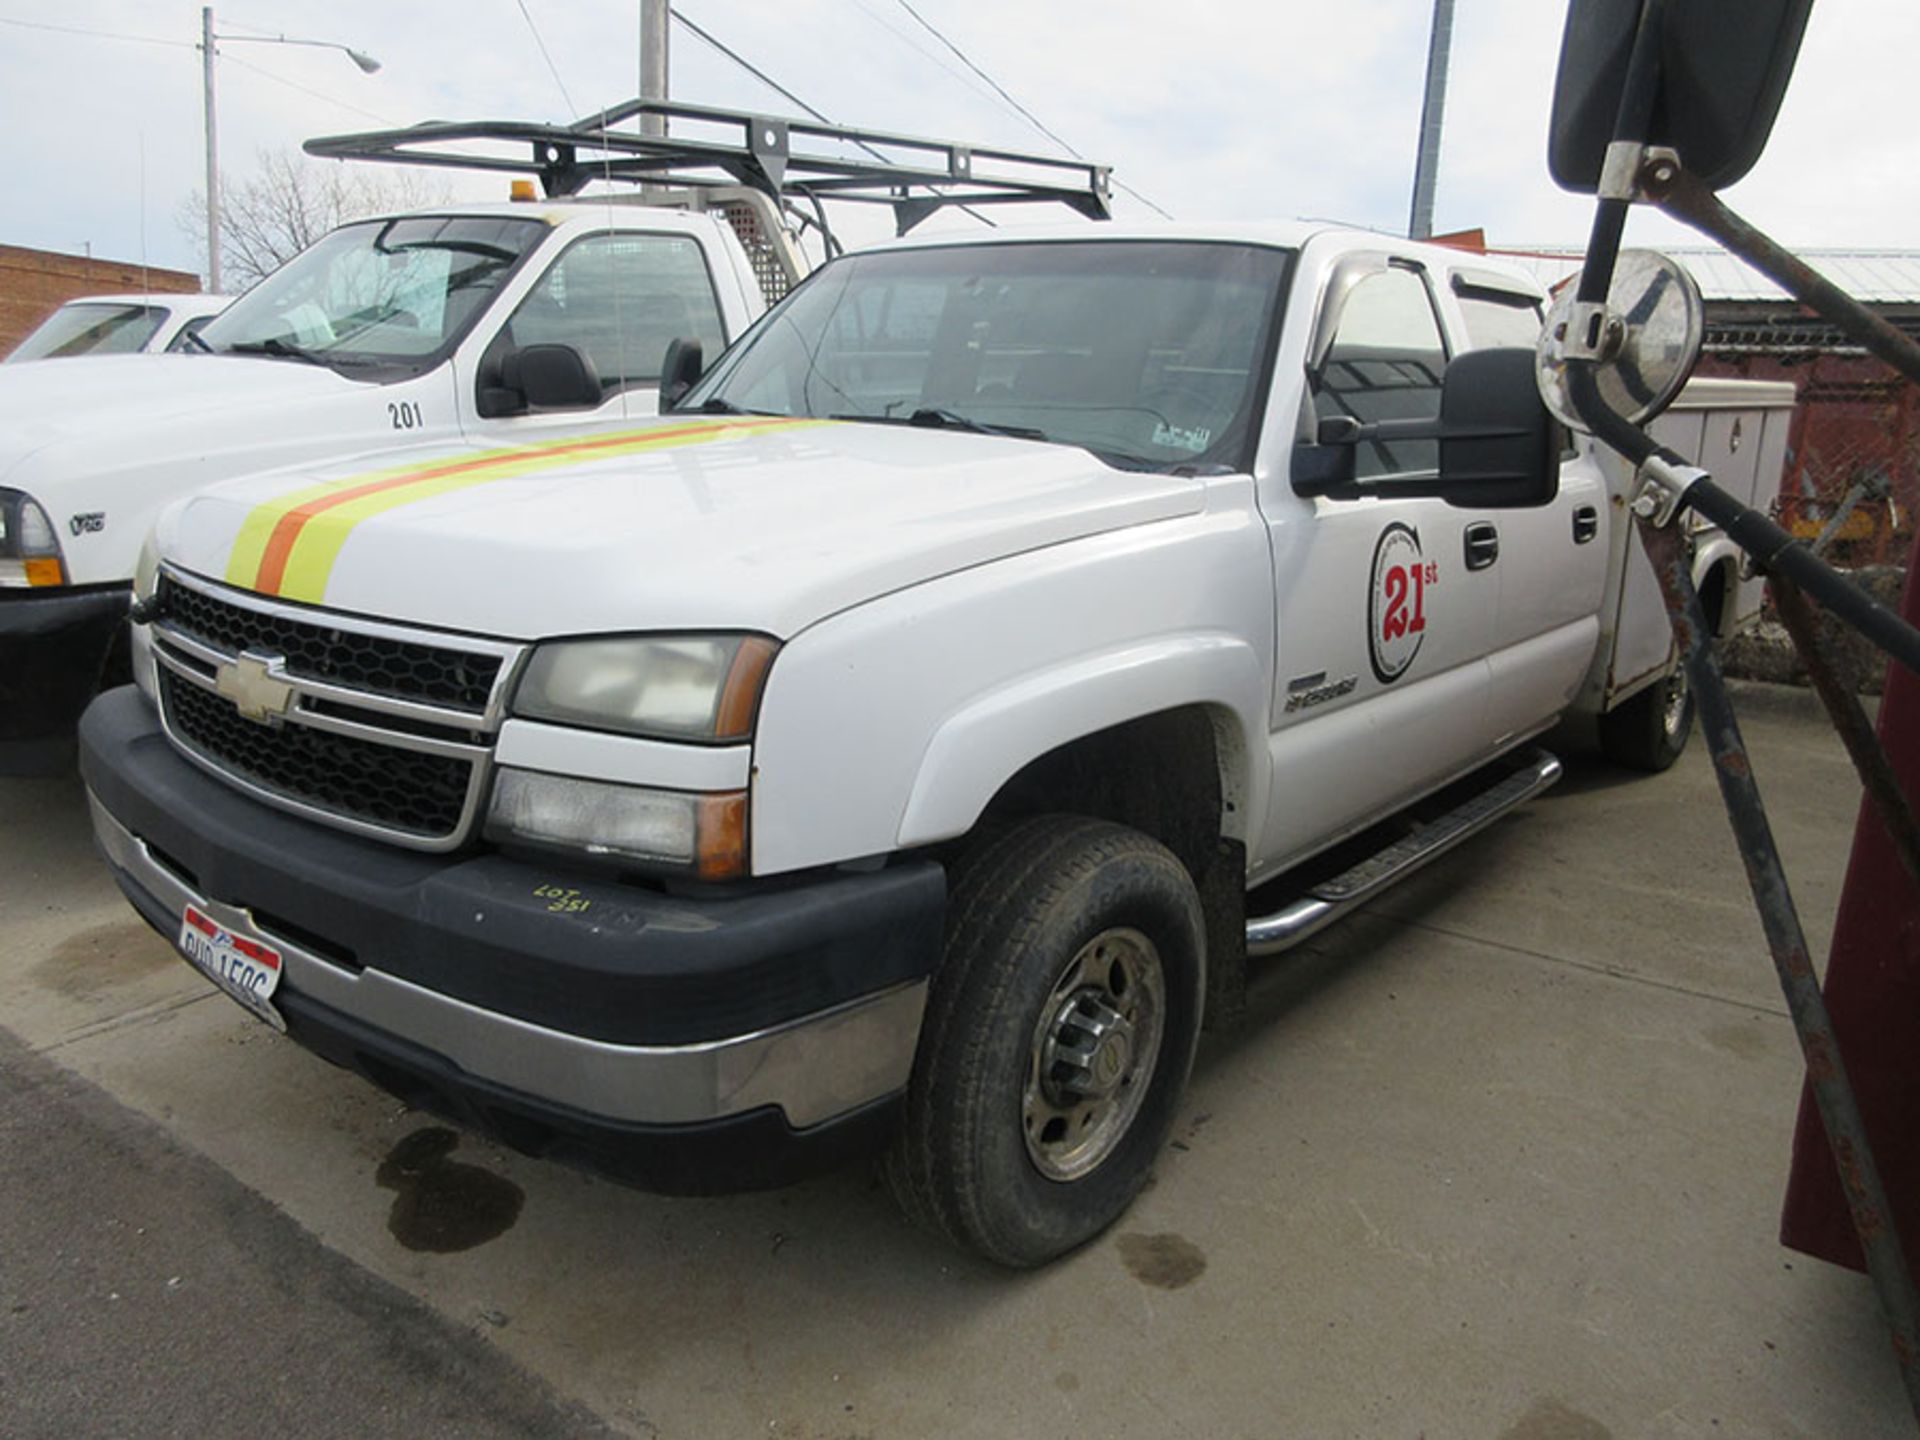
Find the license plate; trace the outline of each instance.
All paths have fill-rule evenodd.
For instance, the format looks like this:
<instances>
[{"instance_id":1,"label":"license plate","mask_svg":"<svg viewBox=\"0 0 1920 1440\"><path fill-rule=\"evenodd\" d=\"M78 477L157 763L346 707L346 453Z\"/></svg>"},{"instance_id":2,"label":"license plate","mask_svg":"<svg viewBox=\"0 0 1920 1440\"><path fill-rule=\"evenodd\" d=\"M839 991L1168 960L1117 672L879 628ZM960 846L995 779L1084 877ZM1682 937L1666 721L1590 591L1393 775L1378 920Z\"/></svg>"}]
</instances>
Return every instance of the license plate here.
<instances>
[{"instance_id":1,"label":"license plate","mask_svg":"<svg viewBox=\"0 0 1920 1440\"><path fill-rule=\"evenodd\" d=\"M217 985L264 1022L284 1032L285 1021L270 1000L282 976L282 957L276 949L252 938L231 932L193 905L185 906L178 946L184 956Z\"/></svg>"}]
</instances>

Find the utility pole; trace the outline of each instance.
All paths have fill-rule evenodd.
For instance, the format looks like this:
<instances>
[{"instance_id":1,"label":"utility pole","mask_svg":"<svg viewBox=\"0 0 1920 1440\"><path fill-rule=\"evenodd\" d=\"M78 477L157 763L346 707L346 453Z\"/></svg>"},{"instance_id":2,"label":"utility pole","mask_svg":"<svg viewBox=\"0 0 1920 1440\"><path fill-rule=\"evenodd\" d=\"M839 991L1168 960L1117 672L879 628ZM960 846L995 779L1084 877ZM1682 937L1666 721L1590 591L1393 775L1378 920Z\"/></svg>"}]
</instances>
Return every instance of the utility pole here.
<instances>
[{"instance_id":1,"label":"utility pole","mask_svg":"<svg viewBox=\"0 0 1920 1440\"><path fill-rule=\"evenodd\" d=\"M220 209L215 92L215 42L213 9L209 6L202 9L203 96L204 101L206 218L208 241L208 293L219 294L222 288L220 245Z\"/></svg>"},{"instance_id":2,"label":"utility pole","mask_svg":"<svg viewBox=\"0 0 1920 1440\"><path fill-rule=\"evenodd\" d=\"M669 94L669 46L670 0L641 0L640 69L640 98L644 101L666 101ZM666 116L643 114L640 128L643 135L663 136L667 133Z\"/></svg>"},{"instance_id":3,"label":"utility pole","mask_svg":"<svg viewBox=\"0 0 1920 1440\"><path fill-rule=\"evenodd\" d=\"M1454 6L1453 0L1435 0L1434 7L1408 234L1413 239L1427 239L1432 235L1434 201L1450 56L1450 39Z\"/></svg>"}]
</instances>

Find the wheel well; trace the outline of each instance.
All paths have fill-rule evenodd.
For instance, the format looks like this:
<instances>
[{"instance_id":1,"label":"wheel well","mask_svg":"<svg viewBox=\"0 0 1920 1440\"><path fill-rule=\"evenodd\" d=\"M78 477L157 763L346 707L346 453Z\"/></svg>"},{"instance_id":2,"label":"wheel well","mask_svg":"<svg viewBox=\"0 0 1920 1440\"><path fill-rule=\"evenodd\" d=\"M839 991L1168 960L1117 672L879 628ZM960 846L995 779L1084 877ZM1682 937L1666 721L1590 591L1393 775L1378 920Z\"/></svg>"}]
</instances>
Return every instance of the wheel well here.
<instances>
[{"instance_id":1,"label":"wheel well","mask_svg":"<svg viewBox=\"0 0 1920 1440\"><path fill-rule=\"evenodd\" d=\"M1244 1010L1246 984L1244 801L1242 785L1246 769L1242 735L1232 714L1216 707L1192 705L1129 721L1069 742L1032 761L1004 784L982 813L981 826L993 826L1036 814L1069 813L1108 819L1143 832L1167 846L1193 876L1205 916L1207 964L1206 1023L1210 1029L1231 1026Z\"/></svg>"},{"instance_id":2,"label":"wheel well","mask_svg":"<svg viewBox=\"0 0 1920 1440\"><path fill-rule=\"evenodd\" d=\"M1071 813L1112 820L1144 832L1167 846L1197 876L1210 864L1218 850L1226 813L1218 727L1206 707L1189 706L1129 721L1066 743L1029 763L1005 783L986 808L984 822L1005 821L1042 813Z\"/></svg>"}]
</instances>

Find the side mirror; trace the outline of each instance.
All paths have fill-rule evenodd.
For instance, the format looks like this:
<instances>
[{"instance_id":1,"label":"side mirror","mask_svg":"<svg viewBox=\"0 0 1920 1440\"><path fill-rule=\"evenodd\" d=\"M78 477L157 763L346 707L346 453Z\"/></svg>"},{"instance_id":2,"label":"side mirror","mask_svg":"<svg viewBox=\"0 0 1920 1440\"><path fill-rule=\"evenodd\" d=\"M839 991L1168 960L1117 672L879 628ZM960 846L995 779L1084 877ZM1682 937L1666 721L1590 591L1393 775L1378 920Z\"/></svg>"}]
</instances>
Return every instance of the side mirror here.
<instances>
[{"instance_id":1,"label":"side mirror","mask_svg":"<svg viewBox=\"0 0 1920 1440\"><path fill-rule=\"evenodd\" d=\"M1660 77L1648 143L1675 149L1686 169L1716 190L1733 184L1750 170L1765 146L1796 61L1813 0L1745 0L1733 7L1721 0L1666 0L1659 41ZM1645 0L1570 0L1550 122L1549 167L1555 181L1567 190L1591 194L1597 190L1607 148L1612 140L1633 45Z\"/></svg>"},{"instance_id":2,"label":"side mirror","mask_svg":"<svg viewBox=\"0 0 1920 1440\"><path fill-rule=\"evenodd\" d=\"M664 413L676 409L680 400L690 391L703 372L703 348L699 339L683 337L672 340L667 347L661 369L659 408Z\"/></svg>"},{"instance_id":3,"label":"side mirror","mask_svg":"<svg viewBox=\"0 0 1920 1440\"><path fill-rule=\"evenodd\" d=\"M1314 444L1295 446L1291 476L1295 493L1346 499L1368 495L1442 498L1459 505L1478 508L1517 507L1547 503L1557 493L1560 449L1558 428L1539 396L1533 351L1521 347L1469 351L1451 360L1442 379L1440 413L1437 418L1361 422L1348 417L1329 417L1318 422ZM1439 440L1438 473L1358 478L1356 474L1356 448L1366 442L1405 442Z\"/></svg>"},{"instance_id":4,"label":"side mirror","mask_svg":"<svg viewBox=\"0 0 1920 1440\"><path fill-rule=\"evenodd\" d=\"M1539 395L1534 352L1516 347L1467 352L1451 361L1443 378L1441 406L1440 479L1446 499L1472 507L1520 507L1547 503L1557 494L1561 445L1558 427Z\"/></svg>"},{"instance_id":5,"label":"side mirror","mask_svg":"<svg viewBox=\"0 0 1920 1440\"><path fill-rule=\"evenodd\" d=\"M591 359L572 346L563 344L534 344L509 353L501 363L502 386L521 395L527 407L535 409L597 408L604 398L603 386Z\"/></svg>"}]
</instances>

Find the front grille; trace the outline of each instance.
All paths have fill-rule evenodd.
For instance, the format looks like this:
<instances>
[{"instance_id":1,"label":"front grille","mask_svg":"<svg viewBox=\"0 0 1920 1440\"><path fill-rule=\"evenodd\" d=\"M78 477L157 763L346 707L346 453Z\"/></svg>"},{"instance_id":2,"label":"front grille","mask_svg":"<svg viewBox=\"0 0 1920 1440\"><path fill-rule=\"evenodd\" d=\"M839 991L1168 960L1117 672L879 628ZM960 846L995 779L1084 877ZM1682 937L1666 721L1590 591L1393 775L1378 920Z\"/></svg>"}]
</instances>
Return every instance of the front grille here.
<instances>
[{"instance_id":1,"label":"front grille","mask_svg":"<svg viewBox=\"0 0 1920 1440\"><path fill-rule=\"evenodd\" d=\"M452 707L479 714L485 711L501 666L500 657L383 636L370 635L273 612L251 610L183 585L163 573L158 590L158 612L177 629L231 655L249 651L282 656L288 673L379 695Z\"/></svg>"},{"instance_id":2,"label":"front grille","mask_svg":"<svg viewBox=\"0 0 1920 1440\"><path fill-rule=\"evenodd\" d=\"M339 815L424 838L452 837L460 827L473 775L473 761L403 749L297 724L265 725L243 718L230 701L162 669L157 676L166 717L174 736L227 773L302 806L316 806Z\"/></svg>"}]
</instances>

